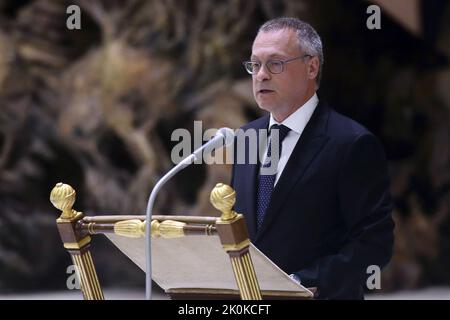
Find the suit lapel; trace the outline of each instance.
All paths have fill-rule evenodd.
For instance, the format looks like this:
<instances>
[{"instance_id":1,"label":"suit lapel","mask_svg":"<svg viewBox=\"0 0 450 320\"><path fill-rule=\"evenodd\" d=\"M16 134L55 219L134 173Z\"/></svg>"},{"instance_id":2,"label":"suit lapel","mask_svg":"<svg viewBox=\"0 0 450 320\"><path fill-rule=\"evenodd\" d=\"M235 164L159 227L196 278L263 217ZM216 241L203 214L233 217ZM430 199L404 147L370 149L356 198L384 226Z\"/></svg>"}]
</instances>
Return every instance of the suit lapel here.
<instances>
[{"instance_id":1,"label":"suit lapel","mask_svg":"<svg viewBox=\"0 0 450 320\"><path fill-rule=\"evenodd\" d=\"M304 174L308 167L325 144L328 139L325 134L326 127L329 114L329 110L320 102L298 141L273 191L271 200L267 209L263 223L256 236L256 242L270 226L289 193L296 183Z\"/></svg>"},{"instance_id":2,"label":"suit lapel","mask_svg":"<svg viewBox=\"0 0 450 320\"><path fill-rule=\"evenodd\" d=\"M246 212L245 212L248 228L250 239L254 241L256 234L256 190L258 183L257 176L258 178L258 171L260 164L259 157L257 163L252 165L247 159L244 172L244 183L245 185L243 190L249 190L246 194L245 202ZM259 122L254 126L249 129L257 130L257 137L258 153L259 149L260 139L259 130L263 129L267 129L269 121L269 116L266 116ZM249 158L249 153L250 147L246 141L246 145L245 149Z\"/></svg>"}]
</instances>

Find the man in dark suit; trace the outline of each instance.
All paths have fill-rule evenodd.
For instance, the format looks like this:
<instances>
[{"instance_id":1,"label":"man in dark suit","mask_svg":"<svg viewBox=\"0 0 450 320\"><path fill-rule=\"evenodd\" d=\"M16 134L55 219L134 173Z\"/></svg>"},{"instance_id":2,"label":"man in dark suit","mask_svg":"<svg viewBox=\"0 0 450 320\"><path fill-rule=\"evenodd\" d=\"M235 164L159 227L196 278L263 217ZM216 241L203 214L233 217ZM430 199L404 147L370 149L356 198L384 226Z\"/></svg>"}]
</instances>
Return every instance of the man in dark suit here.
<instances>
[{"instance_id":1,"label":"man in dark suit","mask_svg":"<svg viewBox=\"0 0 450 320\"><path fill-rule=\"evenodd\" d=\"M311 26L295 18L278 18L265 23L260 29L253 43L251 60L243 63L253 79L253 92L258 106L271 113L242 127L243 132L269 130L270 138L263 148L262 164L236 161L233 166L232 185L237 194L235 210L245 215L251 241L283 270L306 287L317 287L319 299L362 299L365 285L369 275L368 266L377 266L381 269L388 263L392 255L394 223L391 216L392 204L389 192L389 181L384 151L378 139L360 124L334 111L316 96L323 62L322 44L319 36ZM242 149L238 143L235 155L244 152L246 159L254 146L247 140ZM273 164L271 159L276 159L276 173L266 174L263 169ZM278 132L279 148L272 147L272 132ZM278 157L271 156L279 151Z\"/></svg>"}]
</instances>

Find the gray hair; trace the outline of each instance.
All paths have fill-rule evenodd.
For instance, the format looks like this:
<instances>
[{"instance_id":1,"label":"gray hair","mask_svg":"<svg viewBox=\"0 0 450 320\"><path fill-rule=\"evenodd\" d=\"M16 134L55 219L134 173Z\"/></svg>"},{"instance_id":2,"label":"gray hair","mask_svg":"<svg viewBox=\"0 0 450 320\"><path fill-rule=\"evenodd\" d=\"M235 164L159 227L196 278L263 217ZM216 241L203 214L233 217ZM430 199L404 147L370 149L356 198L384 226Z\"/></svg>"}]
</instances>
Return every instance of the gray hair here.
<instances>
[{"instance_id":1,"label":"gray hair","mask_svg":"<svg viewBox=\"0 0 450 320\"><path fill-rule=\"evenodd\" d=\"M320 84L322 73L322 69L324 61L322 42L320 37L316 31L312 26L307 23L296 18L285 17L281 17L270 20L266 22L259 28L258 33L263 32L276 31L284 29L293 29L297 33L300 49L307 54L318 57L319 61L319 69L316 81L318 87Z\"/></svg>"}]
</instances>

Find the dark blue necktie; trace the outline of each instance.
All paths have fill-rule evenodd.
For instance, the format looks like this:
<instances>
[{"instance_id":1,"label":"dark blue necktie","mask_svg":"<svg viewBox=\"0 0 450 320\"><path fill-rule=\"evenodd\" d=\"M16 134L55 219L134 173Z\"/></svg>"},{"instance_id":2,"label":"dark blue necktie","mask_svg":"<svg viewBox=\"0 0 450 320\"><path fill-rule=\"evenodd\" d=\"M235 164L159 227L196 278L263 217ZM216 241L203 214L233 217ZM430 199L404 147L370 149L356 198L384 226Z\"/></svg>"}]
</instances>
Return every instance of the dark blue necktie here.
<instances>
[{"instance_id":1,"label":"dark blue necktie","mask_svg":"<svg viewBox=\"0 0 450 320\"><path fill-rule=\"evenodd\" d=\"M259 176L257 193L256 198L256 214L257 226L258 230L261 226L268 206L269 205L276 178L276 174L263 174L260 172ZM279 152L278 154L281 158L281 152L282 142L289 132L290 130L289 128L283 125L278 125L276 124L271 126L270 132L271 138L268 145L265 163L261 166L266 168L271 166L272 146L272 139L274 130L278 130L279 134ZM275 168L277 168L278 163L274 164Z\"/></svg>"}]
</instances>

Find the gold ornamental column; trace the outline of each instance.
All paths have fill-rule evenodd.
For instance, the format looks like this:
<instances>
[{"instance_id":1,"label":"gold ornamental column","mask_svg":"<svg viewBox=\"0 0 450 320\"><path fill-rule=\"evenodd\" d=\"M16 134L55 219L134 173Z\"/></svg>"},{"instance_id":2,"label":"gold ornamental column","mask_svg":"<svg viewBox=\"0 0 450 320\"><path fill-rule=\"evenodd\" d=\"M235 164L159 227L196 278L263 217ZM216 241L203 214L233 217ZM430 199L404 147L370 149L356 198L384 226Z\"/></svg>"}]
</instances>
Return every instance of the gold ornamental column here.
<instances>
[{"instance_id":1,"label":"gold ornamental column","mask_svg":"<svg viewBox=\"0 0 450 320\"><path fill-rule=\"evenodd\" d=\"M89 250L91 238L88 233L80 228L81 219L85 216L83 214L72 209L76 195L75 191L70 185L59 183L52 189L50 196L50 200L55 207L63 212L61 216L56 220L59 233L65 248L67 249L71 256L80 280L82 292L85 300L104 300L104 296L101 288L98 279L91 255Z\"/></svg>"},{"instance_id":2,"label":"gold ornamental column","mask_svg":"<svg viewBox=\"0 0 450 320\"><path fill-rule=\"evenodd\" d=\"M210 196L210 200L214 207L222 212L222 216L216 221L216 227L223 247L230 257L232 267L240 294L242 300L262 300L261 293L254 268L249 251L249 246L250 242L244 218L242 214L238 214L232 210L236 197L235 191L229 186L225 184L218 183L212 191Z\"/></svg>"}]
</instances>

